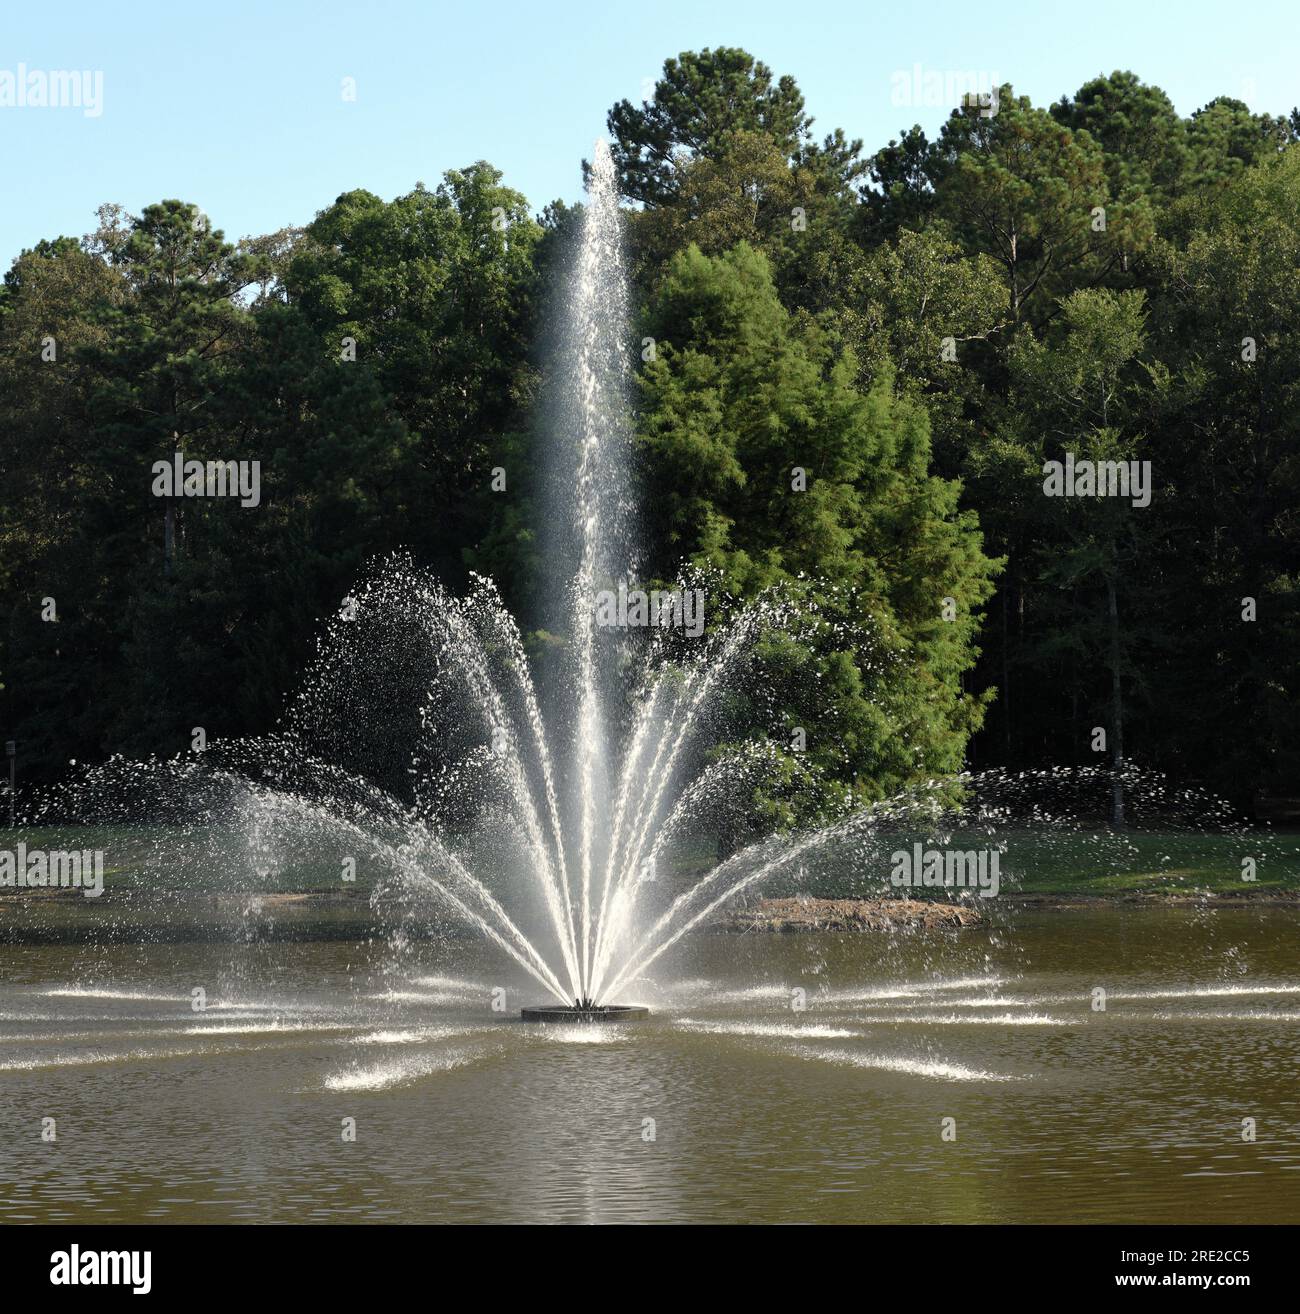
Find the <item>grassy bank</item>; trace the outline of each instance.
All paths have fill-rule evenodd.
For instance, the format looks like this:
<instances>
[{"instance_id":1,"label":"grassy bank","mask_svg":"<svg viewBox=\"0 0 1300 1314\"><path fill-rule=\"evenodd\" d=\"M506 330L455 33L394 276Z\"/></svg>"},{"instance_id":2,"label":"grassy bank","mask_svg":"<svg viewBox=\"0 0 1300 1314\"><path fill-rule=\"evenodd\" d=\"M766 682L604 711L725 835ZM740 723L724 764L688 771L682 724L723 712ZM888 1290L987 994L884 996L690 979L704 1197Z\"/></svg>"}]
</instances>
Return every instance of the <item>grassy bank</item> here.
<instances>
[{"instance_id":1,"label":"grassy bank","mask_svg":"<svg viewBox=\"0 0 1300 1314\"><path fill-rule=\"evenodd\" d=\"M798 879L776 878L770 892L803 892L826 898L862 897L889 893L890 855L920 842L927 848L971 850L998 847L1002 889L1005 893L1038 896L1173 896L1203 893L1249 897L1253 895L1300 895L1300 834L1262 829L1237 834L1179 831L1062 831L1000 830L994 839L982 832L952 832L941 837L901 834L878 838L869 855L832 853L804 866ZM30 849L103 851L105 893L185 890L192 894L234 894L261 891L283 894L358 895L373 885L364 855L357 855L356 882L342 882L340 854L301 856L260 868L243 835L233 832L208 845L204 860L181 865L167 856L186 845L186 834L168 827L33 827L0 833L0 849L12 849L20 840ZM699 842L665 865L664 879L673 886L689 884L716 864L716 847L710 842ZM1243 880L1243 862L1247 857L1255 861L1255 880ZM912 897L927 897L929 891L917 889Z\"/></svg>"}]
</instances>

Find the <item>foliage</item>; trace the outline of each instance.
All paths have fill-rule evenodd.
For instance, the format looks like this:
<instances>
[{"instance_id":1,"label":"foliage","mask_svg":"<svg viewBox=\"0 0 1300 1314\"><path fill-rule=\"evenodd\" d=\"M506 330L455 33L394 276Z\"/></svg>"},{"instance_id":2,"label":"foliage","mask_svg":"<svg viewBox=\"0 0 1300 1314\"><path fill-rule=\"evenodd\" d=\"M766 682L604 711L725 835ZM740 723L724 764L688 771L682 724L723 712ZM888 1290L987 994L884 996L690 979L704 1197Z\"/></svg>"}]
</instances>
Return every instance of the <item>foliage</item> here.
<instances>
[{"instance_id":1,"label":"foliage","mask_svg":"<svg viewBox=\"0 0 1300 1314\"><path fill-rule=\"evenodd\" d=\"M635 279L636 435L650 572L710 569L739 601L775 588L803 600L809 623L762 638L763 688L738 692L733 716L783 749L802 726L808 752L781 757L779 787L756 801L769 822L791 820L796 783L811 779L831 805L974 764L1091 761L1091 730L1104 725L1131 755L1227 791L1247 810L1260 793L1294 791L1300 740L1297 576L1300 571L1300 367L1292 321L1300 298L1300 114L1264 115L1224 96L1181 118L1165 93L1125 70L1094 78L1047 110L1002 86L995 108L956 105L933 141L912 125L870 157L840 129L816 136L798 84L737 48L719 47L669 58L649 98L608 113ZM550 421L538 390L579 208L553 203L540 217L482 160L392 200L345 191L310 224L231 243L190 203L168 199L134 216L106 205L89 237L45 240L16 259L0 287L0 708L28 778L57 777L71 757L185 749L195 725L213 736L271 726L325 616L335 611L367 558L404 547L458 588L472 569L497 576L508 601L533 622L548 504L537 475ZM179 450L197 459L261 461L260 506L153 496L150 469ZM1152 463L1152 503L1043 497L1043 463L1065 457ZM563 639L533 632L534 650L553 656Z\"/></svg>"}]
</instances>

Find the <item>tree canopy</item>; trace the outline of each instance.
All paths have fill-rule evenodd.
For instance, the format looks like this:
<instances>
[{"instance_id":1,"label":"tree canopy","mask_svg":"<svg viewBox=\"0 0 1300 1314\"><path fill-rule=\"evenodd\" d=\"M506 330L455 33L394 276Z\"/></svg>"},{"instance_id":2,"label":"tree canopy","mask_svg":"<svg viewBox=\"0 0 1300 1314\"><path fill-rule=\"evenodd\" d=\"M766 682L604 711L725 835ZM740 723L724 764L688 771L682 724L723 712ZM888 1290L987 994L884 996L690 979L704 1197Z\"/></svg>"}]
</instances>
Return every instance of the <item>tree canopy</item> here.
<instances>
[{"instance_id":1,"label":"tree canopy","mask_svg":"<svg viewBox=\"0 0 1300 1314\"><path fill-rule=\"evenodd\" d=\"M1118 69L1041 108L1006 84L990 106L955 105L932 141L914 124L872 154L840 127L818 135L797 82L736 47L671 57L646 100L614 104L607 116L635 282L628 348L647 579L705 570L737 604L773 587L804 596L824 623L763 641L769 695L737 711L831 797L880 793L969 763L1018 767L1095 761L1100 727L1110 762L1130 756L1222 790L1247 809L1268 793L1294 792L1300 731L1297 581L1300 564L1299 362L1292 322L1300 296L1300 114L1270 115L1223 96L1183 117L1162 90ZM107 204L87 237L54 236L18 256L0 286L0 708L30 777L55 778L72 758L183 750L196 724L217 736L272 726L317 634L368 558L404 548L458 588L472 569L493 574L543 654L563 639L536 629L539 549L549 510L537 475L553 424L541 389L578 209L556 201L539 214L481 159L392 200L346 190L306 225L233 242L190 200L166 199L133 216ZM205 461L258 460L265 472L258 506L152 495L149 470L177 452ZM1150 499L1047 495L1043 470L1066 460L1149 475ZM787 746L793 727L810 735L797 761Z\"/></svg>"}]
</instances>

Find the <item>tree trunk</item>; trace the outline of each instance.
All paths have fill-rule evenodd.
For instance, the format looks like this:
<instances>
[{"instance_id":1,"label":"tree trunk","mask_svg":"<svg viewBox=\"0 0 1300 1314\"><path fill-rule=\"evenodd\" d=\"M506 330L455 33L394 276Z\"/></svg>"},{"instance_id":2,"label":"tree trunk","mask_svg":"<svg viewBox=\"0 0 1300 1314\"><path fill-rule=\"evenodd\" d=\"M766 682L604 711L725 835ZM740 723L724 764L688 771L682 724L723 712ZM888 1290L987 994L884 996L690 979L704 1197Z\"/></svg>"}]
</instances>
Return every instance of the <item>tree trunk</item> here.
<instances>
[{"instance_id":1,"label":"tree trunk","mask_svg":"<svg viewBox=\"0 0 1300 1314\"><path fill-rule=\"evenodd\" d=\"M166 501L164 521L164 571L166 576L171 577L175 550L175 500L169 497Z\"/></svg>"},{"instance_id":2,"label":"tree trunk","mask_svg":"<svg viewBox=\"0 0 1300 1314\"><path fill-rule=\"evenodd\" d=\"M1009 612L1011 583L1008 577L1002 591L1002 687L1000 699L1002 705L1006 759L1006 766L1013 766L1011 708L1009 646L1010 638Z\"/></svg>"},{"instance_id":3,"label":"tree trunk","mask_svg":"<svg viewBox=\"0 0 1300 1314\"><path fill-rule=\"evenodd\" d=\"M1111 738L1114 775L1112 785L1112 825L1120 828L1125 824L1122 773L1124 761L1123 742L1123 711L1120 663L1120 635L1115 581L1112 574L1106 576L1112 691L1112 731Z\"/></svg>"}]
</instances>

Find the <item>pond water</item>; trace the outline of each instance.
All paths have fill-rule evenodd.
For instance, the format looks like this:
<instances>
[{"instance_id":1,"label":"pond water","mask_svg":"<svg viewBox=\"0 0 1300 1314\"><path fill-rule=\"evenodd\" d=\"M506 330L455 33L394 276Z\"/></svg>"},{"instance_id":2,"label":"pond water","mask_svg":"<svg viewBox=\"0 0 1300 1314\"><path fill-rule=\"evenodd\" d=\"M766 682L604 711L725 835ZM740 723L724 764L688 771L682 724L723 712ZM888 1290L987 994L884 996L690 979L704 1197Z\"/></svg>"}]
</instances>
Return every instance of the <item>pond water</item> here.
<instances>
[{"instance_id":1,"label":"pond water","mask_svg":"<svg viewBox=\"0 0 1300 1314\"><path fill-rule=\"evenodd\" d=\"M1300 1222L1300 910L1251 905L1023 909L1011 926L918 936L699 933L622 1000L652 1005L651 1019L622 1026L535 1027L517 1021L520 1005L542 1001L484 951L414 942L397 954L380 940L299 943L9 946L0 949L0 1221L369 1221Z\"/></svg>"}]
</instances>

